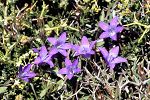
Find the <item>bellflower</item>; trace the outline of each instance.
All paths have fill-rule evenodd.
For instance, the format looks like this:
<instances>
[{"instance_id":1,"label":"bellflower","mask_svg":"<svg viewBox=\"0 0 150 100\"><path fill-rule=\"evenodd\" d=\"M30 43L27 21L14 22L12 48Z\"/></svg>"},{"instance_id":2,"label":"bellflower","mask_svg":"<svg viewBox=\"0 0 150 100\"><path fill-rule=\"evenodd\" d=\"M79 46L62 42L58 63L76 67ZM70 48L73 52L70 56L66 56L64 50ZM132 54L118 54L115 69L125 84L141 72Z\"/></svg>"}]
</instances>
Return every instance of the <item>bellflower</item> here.
<instances>
[{"instance_id":1,"label":"bellflower","mask_svg":"<svg viewBox=\"0 0 150 100\"><path fill-rule=\"evenodd\" d=\"M100 28L104 30L104 32L98 37L102 39L105 38L109 37L113 40L117 40L117 33L122 31L123 29L123 27L122 26L118 26L119 22L118 24L118 17L114 17L110 22L110 24L108 24L104 22L100 21L98 25L99 25Z\"/></svg>"},{"instance_id":2,"label":"bellflower","mask_svg":"<svg viewBox=\"0 0 150 100\"><path fill-rule=\"evenodd\" d=\"M18 78L19 78L27 82L29 82L29 79L35 77L37 75L35 73L30 71L31 65L32 64L29 64L23 68L22 67L21 65L19 69Z\"/></svg>"},{"instance_id":3,"label":"bellflower","mask_svg":"<svg viewBox=\"0 0 150 100\"><path fill-rule=\"evenodd\" d=\"M39 64L43 62L44 62L50 65L50 67L53 67L54 65L52 61L51 60L51 54L49 54L45 46L42 46L40 49L40 51L38 51L39 56L34 60L34 64Z\"/></svg>"},{"instance_id":4,"label":"bellflower","mask_svg":"<svg viewBox=\"0 0 150 100\"><path fill-rule=\"evenodd\" d=\"M83 36L81 40L81 42L80 46L76 45L73 46L73 48L76 52L75 51L75 56L81 55L86 58L90 57L91 55L95 53L92 49L94 45L96 42L97 41L92 41L90 44L86 36Z\"/></svg>"},{"instance_id":5,"label":"bellflower","mask_svg":"<svg viewBox=\"0 0 150 100\"><path fill-rule=\"evenodd\" d=\"M81 70L81 69L77 67L78 63L78 60L74 60L73 64L70 60L66 58L65 61L65 66L67 67L60 69L58 73L61 74L66 74L68 79L70 80L73 76L75 73L79 73Z\"/></svg>"},{"instance_id":6,"label":"bellflower","mask_svg":"<svg viewBox=\"0 0 150 100\"><path fill-rule=\"evenodd\" d=\"M53 55L59 52L60 53L64 56L67 56L67 54L66 50L71 48L73 46L69 43L66 43L66 32L63 32L59 38L58 39L51 37L47 38L47 40L53 45L51 49L50 50L50 54Z\"/></svg>"},{"instance_id":7,"label":"bellflower","mask_svg":"<svg viewBox=\"0 0 150 100\"><path fill-rule=\"evenodd\" d=\"M118 46L116 47L115 47L109 50L109 52L105 49L107 48L104 48L100 47L99 49L103 56L105 60L110 68L110 69L114 69L115 65L119 63L126 62L127 62L126 58L125 58L118 56L119 50L119 46Z\"/></svg>"}]
</instances>

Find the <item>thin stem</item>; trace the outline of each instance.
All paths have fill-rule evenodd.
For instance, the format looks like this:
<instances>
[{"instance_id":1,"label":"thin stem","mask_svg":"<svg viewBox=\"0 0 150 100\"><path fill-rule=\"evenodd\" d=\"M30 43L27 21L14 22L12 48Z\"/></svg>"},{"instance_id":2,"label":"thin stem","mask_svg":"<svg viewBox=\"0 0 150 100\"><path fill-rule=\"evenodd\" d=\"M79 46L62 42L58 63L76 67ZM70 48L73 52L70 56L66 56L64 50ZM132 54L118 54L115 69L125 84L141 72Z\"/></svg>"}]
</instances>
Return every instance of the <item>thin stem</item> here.
<instances>
[{"instance_id":1,"label":"thin stem","mask_svg":"<svg viewBox=\"0 0 150 100\"><path fill-rule=\"evenodd\" d=\"M36 100L38 100L38 98L34 89L34 87L32 83L30 83L30 85L32 89L35 96Z\"/></svg>"},{"instance_id":2,"label":"thin stem","mask_svg":"<svg viewBox=\"0 0 150 100\"><path fill-rule=\"evenodd\" d=\"M141 36L138 41L138 43L140 43L145 34L149 32L149 29L147 27Z\"/></svg>"}]
</instances>

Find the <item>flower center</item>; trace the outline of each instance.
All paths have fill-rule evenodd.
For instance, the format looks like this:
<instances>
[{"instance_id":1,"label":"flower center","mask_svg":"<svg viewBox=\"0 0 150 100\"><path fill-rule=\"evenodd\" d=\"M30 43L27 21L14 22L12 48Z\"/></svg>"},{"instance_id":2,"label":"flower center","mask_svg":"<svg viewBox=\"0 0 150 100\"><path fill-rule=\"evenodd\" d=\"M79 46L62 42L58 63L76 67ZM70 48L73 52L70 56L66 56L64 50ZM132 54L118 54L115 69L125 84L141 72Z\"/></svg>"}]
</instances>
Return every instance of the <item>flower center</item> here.
<instances>
[{"instance_id":1,"label":"flower center","mask_svg":"<svg viewBox=\"0 0 150 100\"><path fill-rule=\"evenodd\" d=\"M81 50L80 48L81 52L81 53L85 54L90 51L89 48L89 46L81 46Z\"/></svg>"},{"instance_id":2,"label":"flower center","mask_svg":"<svg viewBox=\"0 0 150 100\"><path fill-rule=\"evenodd\" d=\"M116 55L112 54L109 54L107 60L109 62L111 62L115 57L116 59Z\"/></svg>"},{"instance_id":3,"label":"flower center","mask_svg":"<svg viewBox=\"0 0 150 100\"><path fill-rule=\"evenodd\" d=\"M61 48L62 41L61 43L61 41L57 41L56 46L58 49Z\"/></svg>"},{"instance_id":4,"label":"flower center","mask_svg":"<svg viewBox=\"0 0 150 100\"><path fill-rule=\"evenodd\" d=\"M110 28L109 30L109 34L110 36L114 36L116 33L114 29L115 28Z\"/></svg>"}]
</instances>

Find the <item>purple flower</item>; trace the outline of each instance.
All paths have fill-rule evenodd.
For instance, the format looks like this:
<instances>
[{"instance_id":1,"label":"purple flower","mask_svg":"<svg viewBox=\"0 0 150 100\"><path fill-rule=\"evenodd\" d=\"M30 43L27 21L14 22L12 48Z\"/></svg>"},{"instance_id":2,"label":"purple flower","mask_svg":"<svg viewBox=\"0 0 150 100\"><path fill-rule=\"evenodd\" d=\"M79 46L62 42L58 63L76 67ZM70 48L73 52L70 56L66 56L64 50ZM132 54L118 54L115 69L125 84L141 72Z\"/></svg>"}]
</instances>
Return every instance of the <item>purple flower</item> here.
<instances>
[{"instance_id":1,"label":"purple flower","mask_svg":"<svg viewBox=\"0 0 150 100\"><path fill-rule=\"evenodd\" d=\"M66 41L66 32L63 32L59 38L58 39L51 37L47 38L47 39L53 46L50 50L50 54L53 55L59 52L60 53L64 56L67 56L67 54L66 50L71 48L73 46L69 43L65 43Z\"/></svg>"},{"instance_id":2,"label":"purple flower","mask_svg":"<svg viewBox=\"0 0 150 100\"><path fill-rule=\"evenodd\" d=\"M39 64L44 62L49 64L51 68L52 67L54 66L54 65L52 61L51 60L51 56L52 55L48 54L48 52L45 46L42 46L40 49L40 51L38 51L39 55L34 61L34 64Z\"/></svg>"},{"instance_id":3,"label":"purple flower","mask_svg":"<svg viewBox=\"0 0 150 100\"><path fill-rule=\"evenodd\" d=\"M93 47L96 42L97 41L92 41L90 44L86 36L83 36L81 41L81 45L80 46L76 45L73 46L73 48L76 52L75 51L75 56L81 55L86 58L90 57L91 55L95 53L92 49Z\"/></svg>"},{"instance_id":4,"label":"purple flower","mask_svg":"<svg viewBox=\"0 0 150 100\"><path fill-rule=\"evenodd\" d=\"M19 78L27 82L29 82L29 78L32 78L36 76L36 74L35 73L30 71L31 65L32 64L29 64L23 68L22 67L21 65L19 69L18 78Z\"/></svg>"},{"instance_id":5,"label":"purple flower","mask_svg":"<svg viewBox=\"0 0 150 100\"><path fill-rule=\"evenodd\" d=\"M118 26L119 22L118 24L118 17L114 17L110 22L109 26L107 23L103 22L100 21L98 25L99 25L99 27L103 29L105 32L104 32L98 37L102 39L105 38L109 37L113 40L117 40L117 33L122 31L123 29L123 27L122 26Z\"/></svg>"},{"instance_id":6,"label":"purple flower","mask_svg":"<svg viewBox=\"0 0 150 100\"><path fill-rule=\"evenodd\" d=\"M110 69L114 69L115 65L118 63L127 62L126 58L125 58L118 56L119 50L119 46L118 46L116 47L115 47L111 49L110 49L109 53L106 49L107 48L104 48L100 47L99 49L101 52L105 60L110 68Z\"/></svg>"},{"instance_id":7,"label":"purple flower","mask_svg":"<svg viewBox=\"0 0 150 100\"><path fill-rule=\"evenodd\" d=\"M81 70L81 69L77 67L78 63L78 60L74 60L74 61L72 64L70 60L66 58L65 61L65 66L67 67L60 69L58 73L61 74L66 74L68 79L70 80L73 76L75 73L79 73Z\"/></svg>"}]
</instances>

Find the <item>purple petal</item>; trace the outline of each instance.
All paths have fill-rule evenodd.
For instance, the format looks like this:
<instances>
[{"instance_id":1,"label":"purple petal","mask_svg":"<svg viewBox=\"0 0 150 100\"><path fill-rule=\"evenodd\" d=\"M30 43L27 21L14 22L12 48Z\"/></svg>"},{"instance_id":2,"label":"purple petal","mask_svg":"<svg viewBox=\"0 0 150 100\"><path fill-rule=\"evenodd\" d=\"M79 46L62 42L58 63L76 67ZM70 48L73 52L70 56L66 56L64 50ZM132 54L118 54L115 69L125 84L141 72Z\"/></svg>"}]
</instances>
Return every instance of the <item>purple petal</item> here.
<instances>
[{"instance_id":1,"label":"purple petal","mask_svg":"<svg viewBox=\"0 0 150 100\"><path fill-rule=\"evenodd\" d=\"M91 54L86 54L82 55L84 58L90 58L91 56Z\"/></svg>"},{"instance_id":2,"label":"purple petal","mask_svg":"<svg viewBox=\"0 0 150 100\"><path fill-rule=\"evenodd\" d=\"M59 42L65 43L66 39L66 32L63 32L58 39Z\"/></svg>"},{"instance_id":3,"label":"purple petal","mask_svg":"<svg viewBox=\"0 0 150 100\"><path fill-rule=\"evenodd\" d=\"M36 53L38 53L40 51L36 48L32 48L32 50Z\"/></svg>"},{"instance_id":4,"label":"purple petal","mask_svg":"<svg viewBox=\"0 0 150 100\"><path fill-rule=\"evenodd\" d=\"M61 47L63 49L69 49L73 46L69 43L64 43L66 44L62 44Z\"/></svg>"},{"instance_id":5,"label":"purple petal","mask_svg":"<svg viewBox=\"0 0 150 100\"><path fill-rule=\"evenodd\" d=\"M39 57L38 57L34 60L34 64L38 64L42 62L41 58Z\"/></svg>"},{"instance_id":6,"label":"purple petal","mask_svg":"<svg viewBox=\"0 0 150 100\"><path fill-rule=\"evenodd\" d=\"M27 78L20 78L26 82L29 82L29 79Z\"/></svg>"},{"instance_id":7,"label":"purple petal","mask_svg":"<svg viewBox=\"0 0 150 100\"><path fill-rule=\"evenodd\" d=\"M113 57L117 57L119 52L119 46L117 46L115 47L111 49L110 48L109 54L113 55Z\"/></svg>"},{"instance_id":8,"label":"purple petal","mask_svg":"<svg viewBox=\"0 0 150 100\"><path fill-rule=\"evenodd\" d=\"M52 61L51 60L51 56L49 56L42 62L45 62L50 65L51 68L55 66L54 65Z\"/></svg>"},{"instance_id":9,"label":"purple petal","mask_svg":"<svg viewBox=\"0 0 150 100\"><path fill-rule=\"evenodd\" d=\"M113 27L115 27L119 24L118 21L118 17L117 16L115 17L110 21L110 25Z\"/></svg>"},{"instance_id":10,"label":"purple petal","mask_svg":"<svg viewBox=\"0 0 150 100\"><path fill-rule=\"evenodd\" d=\"M122 26L119 26L115 28L115 32L118 33L118 32L122 32L123 28Z\"/></svg>"},{"instance_id":11,"label":"purple petal","mask_svg":"<svg viewBox=\"0 0 150 100\"><path fill-rule=\"evenodd\" d=\"M108 50L107 52L106 48L102 47L104 48L100 47L97 49L99 49L103 56L105 60L106 60L106 59L108 56Z\"/></svg>"},{"instance_id":12,"label":"purple petal","mask_svg":"<svg viewBox=\"0 0 150 100\"><path fill-rule=\"evenodd\" d=\"M68 54L66 51L66 50L59 49L58 52L60 52L63 56L67 56Z\"/></svg>"},{"instance_id":13,"label":"purple petal","mask_svg":"<svg viewBox=\"0 0 150 100\"><path fill-rule=\"evenodd\" d=\"M52 61L51 60L45 63L48 63L50 66L50 68L54 67L54 65Z\"/></svg>"},{"instance_id":14,"label":"purple petal","mask_svg":"<svg viewBox=\"0 0 150 100\"><path fill-rule=\"evenodd\" d=\"M94 54L96 53L92 50L88 53L90 54Z\"/></svg>"},{"instance_id":15,"label":"purple petal","mask_svg":"<svg viewBox=\"0 0 150 100\"><path fill-rule=\"evenodd\" d=\"M73 70L74 73L78 73L82 71L81 70L80 68L77 68Z\"/></svg>"},{"instance_id":16,"label":"purple petal","mask_svg":"<svg viewBox=\"0 0 150 100\"><path fill-rule=\"evenodd\" d=\"M98 37L102 39L105 38L109 37L109 32L105 31L107 32L104 32Z\"/></svg>"},{"instance_id":17,"label":"purple petal","mask_svg":"<svg viewBox=\"0 0 150 100\"><path fill-rule=\"evenodd\" d=\"M114 63L109 63L109 65L110 69L114 69L115 65Z\"/></svg>"},{"instance_id":18,"label":"purple petal","mask_svg":"<svg viewBox=\"0 0 150 100\"><path fill-rule=\"evenodd\" d=\"M78 65L78 59L74 60L73 64L71 65L76 66Z\"/></svg>"},{"instance_id":19,"label":"purple petal","mask_svg":"<svg viewBox=\"0 0 150 100\"><path fill-rule=\"evenodd\" d=\"M21 64L19 68L19 73L22 73L23 70L22 69L23 66Z\"/></svg>"},{"instance_id":20,"label":"purple petal","mask_svg":"<svg viewBox=\"0 0 150 100\"><path fill-rule=\"evenodd\" d=\"M46 47L44 46L42 46L40 50L39 55L42 59L45 58L45 57L47 54L48 53Z\"/></svg>"},{"instance_id":21,"label":"purple petal","mask_svg":"<svg viewBox=\"0 0 150 100\"><path fill-rule=\"evenodd\" d=\"M61 74L68 74L69 70L67 68L63 68L61 69L60 69L58 73Z\"/></svg>"},{"instance_id":22,"label":"purple petal","mask_svg":"<svg viewBox=\"0 0 150 100\"><path fill-rule=\"evenodd\" d=\"M71 66L72 65L71 60L70 61L67 57L65 60L65 66L68 67L66 66Z\"/></svg>"},{"instance_id":23,"label":"purple petal","mask_svg":"<svg viewBox=\"0 0 150 100\"><path fill-rule=\"evenodd\" d=\"M75 45L73 45L72 48L73 50L78 51L80 47L81 46Z\"/></svg>"},{"instance_id":24,"label":"purple petal","mask_svg":"<svg viewBox=\"0 0 150 100\"><path fill-rule=\"evenodd\" d=\"M69 74L67 74L67 78L70 80L73 76L73 74L71 73Z\"/></svg>"},{"instance_id":25,"label":"purple petal","mask_svg":"<svg viewBox=\"0 0 150 100\"><path fill-rule=\"evenodd\" d=\"M92 41L90 45L90 49L92 49L97 41L95 40L96 41Z\"/></svg>"},{"instance_id":26,"label":"purple petal","mask_svg":"<svg viewBox=\"0 0 150 100\"><path fill-rule=\"evenodd\" d=\"M114 64L125 62L127 62L127 59L122 57L118 57L114 59L111 63L116 63Z\"/></svg>"},{"instance_id":27,"label":"purple petal","mask_svg":"<svg viewBox=\"0 0 150 100\"><path fill-rule=\"evenodd\" d=\"M81 45L89 45L89 42L86 36L83 36L81 41Z\"/></svg>"},{"instance_id":28,"label":"purple petal","mask_svg":"<svg viewBox=\"0 0 150 100\"><path fill-rule=\"evenodd\" d=\"M79 56L81 54L79 52L75 52L75 56Z\"/></svg>"},{"instance_id":29,"label":"purple petal","mask_svg":"<svg viewBox=\"0 0 150 100\"><path fill-rule=\"evenodd\" d=\"M27 73L26 77L28 78L32 78L36 76L37 75L33 72L28 72L30 73Z\"/></svg>"},{"instance_id":30,"label":"purple petal","mask_svg":"<svg viewBox=\"0 0 150 100\"><path fill-rule=\"evenodd\" d=\"M111 39L116 41L117 39L117 35L116 34L112 36L110 36Z\"/></svg>"},{"instance_id":31,"label":"purple petal","mask_svg":"<svg viewBox=\"0 0 150 100\"><path fill-rule=\"evenodd\" d=\"M107 23L103 22L99 22L98 24L100 28L104 30L105 31L107 31L109 29L109 25Z\"/></svg>"},{"instance_id":32,"label":"purple petal","mask_svg":"<svg viewBox=\"0 0 150 100\"><path fill-rule=\"evenodd\" d=\"M54 55L57 53L58 53L58 51L56 47L52 47L49 52L49 55L53 56Z\"/></svg>"},{"instance_id":33,"label":"purple petal","mask_svg":"<svg viewBox=\"0 0 150 100\"><path fill-rule=\"evenodd\" d=\"M28 65L24 67L23 72L29 72L31 67L31 64L28 64Z\"/></svg>"},{"instance_id":34,"label":"purple petal","mask_svg":"<svg viewBox=\"0 0 150 100\"><path fill-rule=\"evenodd\" d=\"M57 39L52 37L47 38L47 40L53 45L55 45L57 41Z\"/></svg>"}]
</instances>

